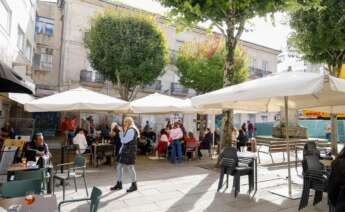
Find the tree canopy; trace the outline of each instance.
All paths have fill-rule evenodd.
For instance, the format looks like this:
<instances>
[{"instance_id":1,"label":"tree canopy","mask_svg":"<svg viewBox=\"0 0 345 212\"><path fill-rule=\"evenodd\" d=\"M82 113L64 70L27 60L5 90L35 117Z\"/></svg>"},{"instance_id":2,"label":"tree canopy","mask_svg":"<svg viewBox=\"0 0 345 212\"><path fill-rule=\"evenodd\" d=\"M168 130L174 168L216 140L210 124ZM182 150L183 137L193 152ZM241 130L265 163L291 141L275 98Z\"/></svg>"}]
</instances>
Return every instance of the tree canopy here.
<instances>
[{"instance_id":1,"label":"tree canopy","mask_svg":"<svg viewBox=\"0 0 345 212\"><path fill-rule=\"evenodd\" d=\"M91 28L85 40L86 46L89 50L89 57L92 67L104 75L108 79L112 81L119 88L121 97L126 100L134 98L137 88L142 85L151 83L162 73L164 68L167 63L167 49L166 40L157 23L155 17L137 12L120 9L107 9L105 12L98 14L93 19Z\"/></svg>"},{"instance_id":2,"label":"tree canopy","mask_svg":"<svg viewBox=\"0 0 345 212\"><path fill-rule=\"evenodd\" d=\"M223 87L224 68L226 57L226 52L224 39L212 36L203 41L193 41L185 43L180 49L176 64L178 71L180 74L180 81L183 86L192 88L198 92L203 93L219 89ZM235 51L235 73L234 82L235 84L240 83L247 79L248 75L248 61L247 56L241 48L240 46Z\"/></svg>"},{"instance_id":3,"label":"tree canopy","mask_svg":"<svg viewBox=\"0 0 345 212\"><path fill-rule=\"evenodd\" d=\"M329 74L339 77L342 65L345 61L345 1L333 0L320 0L320 5L317 7L301 8L291 13L290 25L294 31L289 40L293 47L297 48L302 54L306 60L316 63L324 63L328 65Z\"/></svg>"}]
</instances>

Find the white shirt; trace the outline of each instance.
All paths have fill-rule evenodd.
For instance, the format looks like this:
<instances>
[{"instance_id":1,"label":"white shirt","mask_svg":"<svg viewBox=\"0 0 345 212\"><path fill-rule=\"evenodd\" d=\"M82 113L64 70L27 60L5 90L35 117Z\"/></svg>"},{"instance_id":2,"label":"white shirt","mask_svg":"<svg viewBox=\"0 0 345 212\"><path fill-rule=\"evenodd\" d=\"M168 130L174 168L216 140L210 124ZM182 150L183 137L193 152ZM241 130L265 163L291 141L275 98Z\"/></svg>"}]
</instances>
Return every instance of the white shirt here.
<instances>
[{"instance_id":1,"label":"white shirt","mask_svg":"<svg viewBox=\"0 0 345 212\"><path fill-rule=\"evenodd\" d=\"M163 142L167 142L168 144L169 140L167 136L168 135L163 134L162 136L161 134L160 141Z\"/></svg>"},{"instance_id":2,"label":"white shirt","mask_svg":"<svg viewBox=\"0 0 345 212\"><path fill-rule=\"evenodd\" d=\"M87 148L88 146L86 139L84 134L80 134L78 133L73 139L73 144L75 144L79 145L80 154L83 154ZM77 153L78 155L78 152Z\"/></svg>"}]
</instances>

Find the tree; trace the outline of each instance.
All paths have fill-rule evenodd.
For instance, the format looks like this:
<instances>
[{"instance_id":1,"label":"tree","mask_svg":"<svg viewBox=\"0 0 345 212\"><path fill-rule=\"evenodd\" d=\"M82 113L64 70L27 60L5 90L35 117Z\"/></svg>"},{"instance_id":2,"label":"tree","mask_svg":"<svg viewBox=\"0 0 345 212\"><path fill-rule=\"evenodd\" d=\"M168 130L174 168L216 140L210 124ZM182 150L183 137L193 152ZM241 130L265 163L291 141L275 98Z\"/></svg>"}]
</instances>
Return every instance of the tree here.
<instances>
[{"instance_id":1,"label":"tree","mask_svg":"<svg viewBox=\"0 0 345 212\"><path fill-rule=\"evenodd\" d=\"M86 46L89 50L89 57L92 66L110 80L118 87L121 98L125 100L130 100L134 98L138 88L142 85L151 83L162 73L164 68L167 63L167 52L166 41L156 21L155 17L137 12L120 9L106 9L104 13L98 14L93 19L91 28L85 40Z\"/></svg>"},{"instance_id":2,"label":"tree","mask_svg":"<svg viewBox=\"0 0 345 212\"><path fill-rule=\"evenodd\" d=\"M163 5L171 8L171 15L178 22L189 26L194 25L200 22L211 21L213 26L219 29L225 38L226 58L224 69L223 86L229 86L234 84L235 80L235 72L236 72L234 59L235 57L235 51L238 42L242 34L245 29L245 25L248 20L256 16L263 16L269 13L284 9L294 2L294 0L183 0L159 0ZM233 109L223 110L223 121L222 125L223 130L222 143L231 146L232 143L231 134L233 126Z\"/></svg>"},{"instance_id":3,"label":"tree","mask_svg":"<svg viewBox=\"0 0 345 212\"><path fill-rule=\"evenodd\" d=\"M339 78L342 66L345 62L345 13L344 15L345 7L345 1L333 0L321 0L319 7L303 7L291 13L290 24L294 31L289 39L290 44L301 52L305 59L311 62L327 64L328 73ZM337 154L336 132L336 115L331 113L332 127L332 150L334 154Z\"/></svg>"},{"instance_id":4,"label":"tree","mask_svg":"<svg viewBox=\"0 0 345 212\"><path fill-rule=\"evenodd\" d=\"M181 48L177 60L176 65L180 74L180 81L182 85L193 89L200 93L204 93L222 88L223 86L223 79L224 75L223 73L226 56L225 44L224 39L212 36L204 41L193 42L193 41L184 44ZM247 56L241 48L237 47L235 51L235 57L234 61L235 65L234 83L240 83L247 79L248 75L248 60Z\"/></svg>"}]
</instances>

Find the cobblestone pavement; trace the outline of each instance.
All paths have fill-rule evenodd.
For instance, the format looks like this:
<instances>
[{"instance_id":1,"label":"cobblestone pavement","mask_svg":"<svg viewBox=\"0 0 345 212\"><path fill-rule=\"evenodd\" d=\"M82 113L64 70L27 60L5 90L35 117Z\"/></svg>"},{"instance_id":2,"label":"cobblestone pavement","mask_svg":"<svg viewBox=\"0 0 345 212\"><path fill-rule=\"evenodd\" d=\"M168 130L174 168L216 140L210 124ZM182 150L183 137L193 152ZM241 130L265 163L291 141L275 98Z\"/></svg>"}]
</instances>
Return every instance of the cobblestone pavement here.
<instances>
[{"instance_id":1,"label":"cobblestone pavement","mask_svg":"<svg viewBox=\"0 0 345 212\"><path fill-rule=\"evenodd\" d=\"M115 171L114 166L108 166L104 165L98 168L88 168L87 175L87 180L90 192L93 186L99 187L103 192L101 201L99 211L134 212L144 212L148 211L152 212L161 211L173 212L196 211L234 212L239 211L254 212L271 212L275 211L286 212L297 211L299 200L293 200L273 194L269 191L286 190L287 180L286 181L287 171L286 164L276 165L267 165L271 162L268 156L263 156L263 164L260 164L258 170L258 191L254 197L250 197L247 193L248 189L246 176L241 178L241 192L238 198L235 199L231 189L223 189L219 192L216 192L219 174L218 170L214 168L215 160L206 159L199 161L189 161L174 165L169 163L165 160L151 160L146 157L139 157L136 169L137 171L139 191L127 194L125 189L129 187L127 170L125 170L125 179L124 190L112 192L108 189L115 184ZM86 196L82 181L78 181L78 192L74 191L73 183L67 188L66 199L70 199L81 198ZM62 207L62 211L89 211L89 205L86 201L79 203L67 204ZM308 208L301 211L305 212L317 211L315 212L327 211L327 197L325 196L321 204L314 207L310 199ZM292 189L296 192L301 190L302 179L296 172L295 167L291 171L294 185ZM56 190L58 201L62 201L62 192L59 186ZM282 155L277 153L274 156L277 162L282 161ZM230 177L230 185L232 185L232 177ZM298 172L301 173L300 167Z\"/></svg>"}]
</instances>

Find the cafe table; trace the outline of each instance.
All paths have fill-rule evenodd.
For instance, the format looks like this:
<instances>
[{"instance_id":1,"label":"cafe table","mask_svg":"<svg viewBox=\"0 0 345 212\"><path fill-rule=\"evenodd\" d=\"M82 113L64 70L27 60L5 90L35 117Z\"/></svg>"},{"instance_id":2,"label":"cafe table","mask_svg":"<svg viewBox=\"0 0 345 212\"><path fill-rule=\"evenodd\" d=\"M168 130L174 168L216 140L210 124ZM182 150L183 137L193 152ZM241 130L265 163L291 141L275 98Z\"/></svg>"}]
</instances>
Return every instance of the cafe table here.
<instances>
[{"instance_id":1,"label":"cafe table","mask_svg":"<svg viewBox=\"0 0 345 212\"><path fill-rule=\"evenodd\" d=\"M10 206L16 205L20 205L20 207L19 212L29 212L27 211L34 212L57 212L58 210L57 204L57 200L55 196L50 196L34 195L35 199L33 203L31 205L27 205L25 202L25 197L18 197L14 198L2 199L0 201L0 207L5 208L3 209L8 210Z\"/></svg>"},{"instance_id":2,"label":"cafe table","mask_svg":"<svg viewBox=\"0 0 345 212\"><path fill-rule=\"evenodd\" d=\"M11 176L16 172L23 171L28 171L37 170L40 168L38 167L28 167L26 164L22 163L16 163L9 165L9 166L7 170L7 181L9 181L11 180ZM53 180L52 181L53 173L53 166L51 163L46 167L47 169L48 174L49 172L49 177L48 181L47 192L49 194L51 194L52 190L52 186Z\"/></svg>"}]
</instances>

